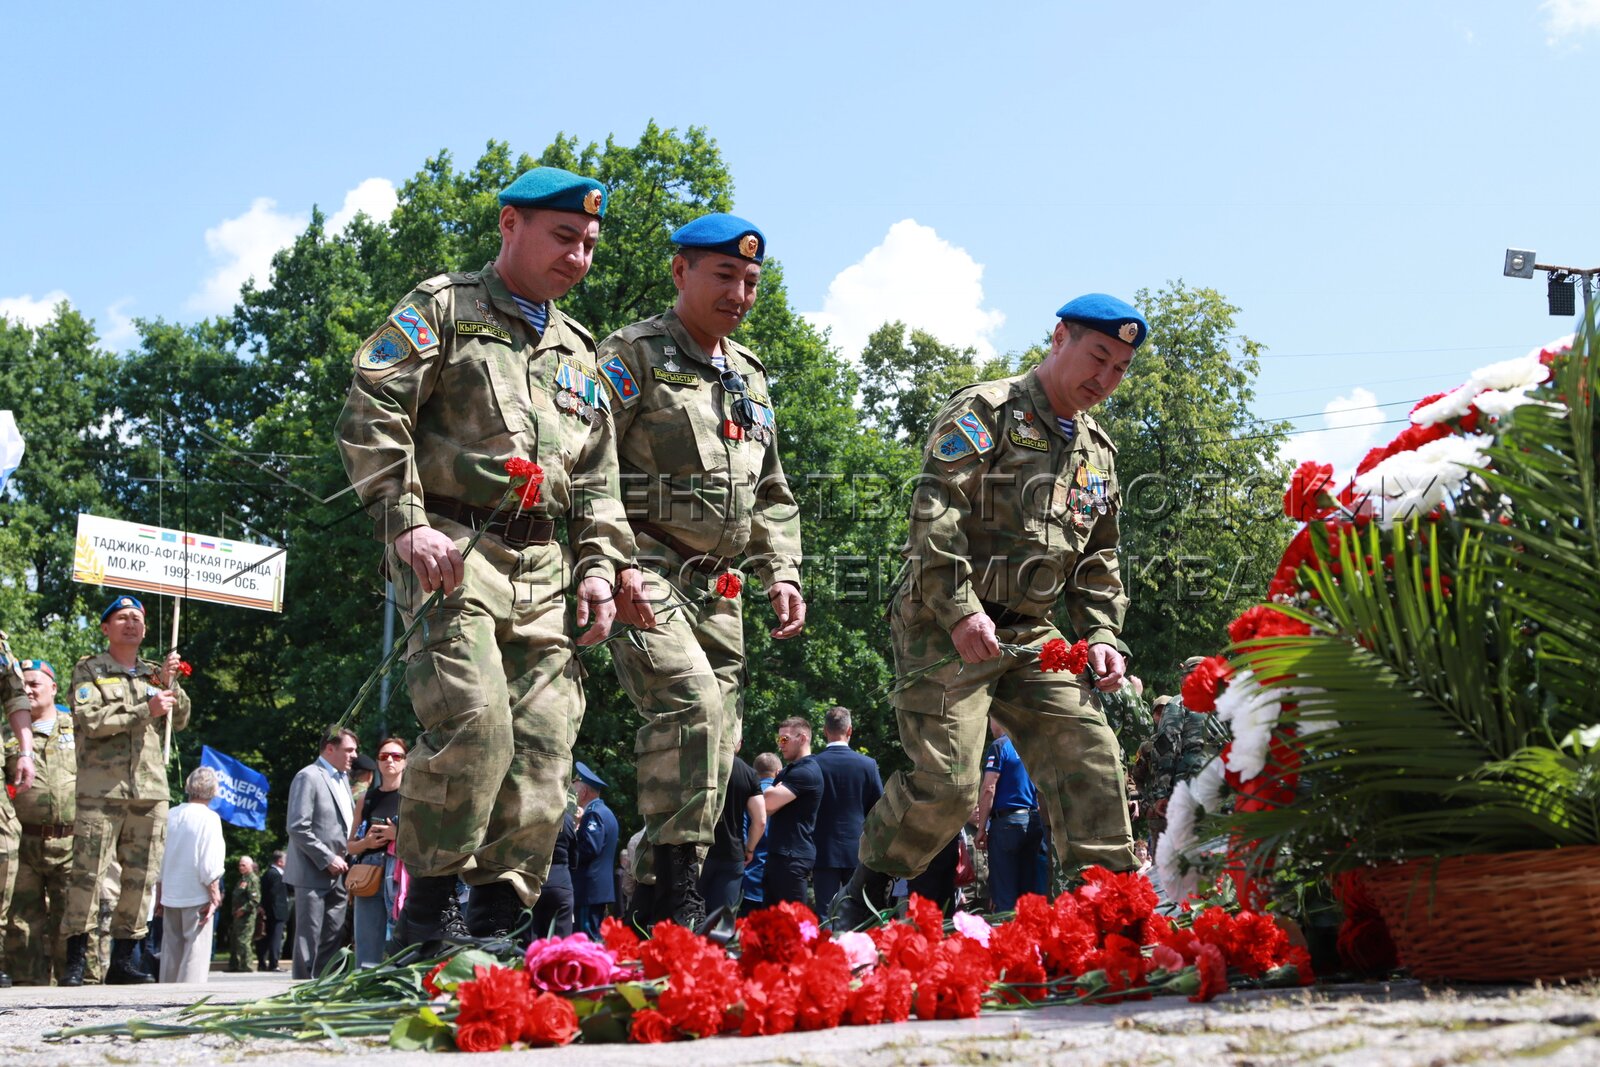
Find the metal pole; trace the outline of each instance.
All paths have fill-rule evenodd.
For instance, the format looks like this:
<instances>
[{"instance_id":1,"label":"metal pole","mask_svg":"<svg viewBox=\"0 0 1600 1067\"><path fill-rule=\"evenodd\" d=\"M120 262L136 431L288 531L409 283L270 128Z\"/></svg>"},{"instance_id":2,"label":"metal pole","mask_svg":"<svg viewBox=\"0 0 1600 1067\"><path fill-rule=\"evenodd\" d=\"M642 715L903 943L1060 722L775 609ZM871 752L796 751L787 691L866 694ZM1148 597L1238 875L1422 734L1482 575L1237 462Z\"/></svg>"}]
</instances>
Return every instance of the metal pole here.
<instances>
[{"instance_id":1,"label":"metal pole","mask_svg":"<svg viewBox=\"0 0 1600 1067\"><path fill-rule=\"evenodd\" d=\"M1581 275L1585 317L1587 317L1591 302L1593 281L1593 272L1586 272Z\"/></svg>"},{"instance_id":2,"label":"metal pole","mask_svg":"<svg viewBox=\"0 0 1600 1067\"><path fill-rule=\"evenodd\" d=\"M395 606L395 591L392 582L386 582L386 591L383 640L380 657L387 656L394 642ZM387 726L386 713L389 700L391 684L389 674L385 672L380 684L379 709L379 738L387 736Z\"/></svg>"}]
</instances>

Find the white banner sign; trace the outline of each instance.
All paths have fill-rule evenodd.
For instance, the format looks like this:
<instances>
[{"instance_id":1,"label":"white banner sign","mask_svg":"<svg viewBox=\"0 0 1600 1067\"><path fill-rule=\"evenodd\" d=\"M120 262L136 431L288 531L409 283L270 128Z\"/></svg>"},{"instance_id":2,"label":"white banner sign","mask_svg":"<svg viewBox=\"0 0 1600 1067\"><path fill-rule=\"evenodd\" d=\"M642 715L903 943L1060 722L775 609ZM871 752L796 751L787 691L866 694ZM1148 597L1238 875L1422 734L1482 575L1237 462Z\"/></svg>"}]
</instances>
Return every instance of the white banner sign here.
<instances>
[{"instance_id":1,"label":"white banner sign","mask_svg":"<svg viewBox=\"0 0 1600 1067\"><path fill-rule=\"evenodd\" d=\"M73 581L281 612L286 555L282 549L116 520L80 512L77 532Z\"/></svg>"}]
</instances>

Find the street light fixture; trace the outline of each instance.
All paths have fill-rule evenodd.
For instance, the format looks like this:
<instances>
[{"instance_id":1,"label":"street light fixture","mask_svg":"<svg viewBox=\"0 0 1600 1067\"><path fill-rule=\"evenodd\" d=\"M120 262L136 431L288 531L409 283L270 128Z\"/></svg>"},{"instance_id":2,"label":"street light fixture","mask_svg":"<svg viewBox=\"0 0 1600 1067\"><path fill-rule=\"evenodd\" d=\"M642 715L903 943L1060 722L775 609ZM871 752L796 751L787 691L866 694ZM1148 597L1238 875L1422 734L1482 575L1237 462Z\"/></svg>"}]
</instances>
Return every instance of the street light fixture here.
<instances>
[{"instance_id":1,"label":"street light fixture","mask_svg":"<svg viewBox=\"0 0 1600 1067\"><path fill-rule=\"evenodd\" d=\"M1504 276L1531 280L1537 271L1548 271L1547 300L1550 315L1568 317L1576 314L1575 281L1581 279L1585 313L1591 303L1594 279L1600 272L1600 267L1586 269L1537 263L1535 252L1531 250L1508 248L1505 253Z\"/></svg>"}]
</instances>

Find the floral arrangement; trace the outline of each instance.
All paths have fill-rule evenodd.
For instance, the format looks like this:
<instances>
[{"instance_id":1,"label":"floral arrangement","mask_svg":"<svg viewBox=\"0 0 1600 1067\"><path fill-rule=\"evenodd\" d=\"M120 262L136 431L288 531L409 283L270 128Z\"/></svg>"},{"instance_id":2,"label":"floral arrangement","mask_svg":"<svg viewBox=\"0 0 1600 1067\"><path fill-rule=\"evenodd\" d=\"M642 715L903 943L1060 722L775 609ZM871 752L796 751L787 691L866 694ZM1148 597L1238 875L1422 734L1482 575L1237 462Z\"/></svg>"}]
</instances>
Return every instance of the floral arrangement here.
<instances>
[{"instance_id":1,"label":"floral arrangement","mask_svg":"<svg viewBox=\"0 0 1600 1067\"><path fill-rule=\"evenodd\" d=\"M1202 889L1201 876L1228 867L1246 906L1260 905L1267 894L1257 879L1284 861L1332 875L1349 921L1371 918L1352 873L1376 862L1600 843L1600 742L1591 674L1600 654L1600 513L1592 399L1599 384L1590 331L1476 371L1462 386L1420 400L1402 434L1367 454L1348 483L1336 489L1332 465L1306 462L1295 471L1284 498L1285 515L1302 524L1284 553L1264 601L1242 613L1229 627L1230 646L1196 666L1183 681L1182 698L1189 710L1214 713L1231 740L1192 780L1176 785L1155 860L1164 886L1178 900ZM1227 843L1220 856L1199 844L1221 833Z\"/></svg>"},{"instance_id":2,"label":"floral arrangement","mask_svg":"<svg viewBox=\"0 0 1600 1067\"><path fill-rule=\"evenodd\" d=\"M734 944L727 949L670 922L660 922L646 939L612 918L602 923L603 945L580 935L537 940L510 963L473 948L434 963L353 971L302 985L281 997L244 1005L194 1005L169 1024L144 1021L58 1031L55 1040L97 1034L149 1037L205 1032L301 1038L387 1034L393 1047L477 1051L607 1042L655 1043L727 1035L753 1036L920 1019L970 1018L985 1010L1018 1010L1053 1003L1112 1003L1166 994L1204 1003L1234 987L1306 985L1313 980L1309 958L1271 918L1212 907L1170 919L1156 912L1157 896L1144 876L1089 868L1080 887L1054 899L1025 895L1010 916L997 924L961 912L948 924L938 906L913 895L903 918L864 932L829 932L804 905L783 903L739 920Z\"/></svg>"}]
</instances>

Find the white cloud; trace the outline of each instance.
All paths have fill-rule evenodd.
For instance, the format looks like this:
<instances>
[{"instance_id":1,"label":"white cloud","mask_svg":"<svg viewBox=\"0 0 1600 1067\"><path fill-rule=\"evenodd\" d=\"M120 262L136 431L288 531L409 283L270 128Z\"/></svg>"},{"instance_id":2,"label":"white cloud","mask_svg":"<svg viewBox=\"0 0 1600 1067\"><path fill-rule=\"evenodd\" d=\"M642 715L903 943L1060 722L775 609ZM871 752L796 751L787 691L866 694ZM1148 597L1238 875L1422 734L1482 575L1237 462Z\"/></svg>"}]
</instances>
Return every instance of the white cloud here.
<instances>
[{"instance_id":1,"label":"white cloud","mask_svg":"<svg viewBox=\"0 0 1600 1067\"><path fill-rule=\"evenodd\" d=\"M1334 465L1336 479L1341 483L1350 476L1367 452L1378 443L1379 437L1392 428L1380 426L1386 418L1373 393L1366 388L1356 387L1346 396L1338 396L1328 402L1323 409L1323 428L1289 436L1280 447L1280 454L1294 463L1310 460Z\"/></svg>"},{"instance_id":2,"label":"white cloud","mask_svg":"<svg viewBox=\"0 0 1600 1067\"><path fill-rule=\"evenodd\" d=\"M1559 44L1563 39L1600 29L1600 0L1544 0L1539 9L1545 13L1545 28L1548 34L1547 43L1551 45Z\"/></svg>"},{"instance_id":3,"label":"white cloud","mask_svg":"<svg viewBox=\"0 0 1600 1067\"><path fill-rule=\"evenodd\" d=\"M131 317L124 310L134 303L133 298L124 298L115 302L107 308L104 320L101 324L102 334L100 342L103 347L115 351L131 345L137 339L137 330Z\"/></svg>"},{"instance_id":4,"label":"white cloud","mask_svg":"<svg viewBox=\"0 0 1600 1067\"><path fill-rule=\"evenodd\" d=\"M308 223L308 215L279 213L275 199L259 197L244 214L223 221L205 232L205 243L213 258L222 262L188 301L189 309L206 314L226 313L234 306L244 283L253 278L260 287L270 283L270 261L274 253L292 242Z\"/></svg>"},{"instance_id":5,"label":"white cloud","mask_svg":"<svg viewBox=\"0 0 1600 1067\"><path fill-rule=\"evenodd\" d=\"M387 222L398 204L398 197L394 184L387 179L374 177L364 180L353 189L347 192L341 209L327 220L326 229L328 233L340 233L358 213L364 213L377 222Z\"/></svg>"},{"instance_id":6,"label":"white cloud","mask_svg":"<svg viewBox=\"0 0 1600 1067\"><path fill-rule=\"evenodd\" d=\"M253 278L259 288L269 285L272 254L292 243L309 223L309 213L281 213L274 198L256 198L245 213L225 220L205 232L206 247L218 265L186 303L190 310L206 314L226 313L235 305L244 282ZM338 233L360 211L376 219L386 222L397 203L396 189L386 178L368 178L346 192L341 209L327 220L327 233Z\"/></svg>"},{"instance_id":7,"label":"white cloud","mask_svg":"<svg viewBox=\"0 0 1600 1067\"><path fill-rule=\"evenodd\" d=\"M54 314L55 307L62 301L70 301L67 293L61 290L53 290L36 299L30 293L15 297L0 297L0 316L27 327L36 328L50 321Z\"/></svg>"},{"instance_id":8,"label":"white cloud","mask_svg":"<svg viewBox=\"0 0 1600 1067\"><path fill-rule=\"evenodd\" d=\"M891 226L882 242L832 280L821 311L804 313L818 329L831 328L833 341L848 359L857 359L870 333L888 321L899 320L914 328L925 330L946 344L975 348L983 359L996 355L990 337L1003 325L1005 317L1001 311L985 308L982 281L983 267L964 250L939 237L934 229L907 218Z\"/></svg>"}]
</instances>

